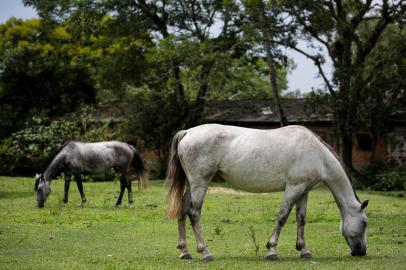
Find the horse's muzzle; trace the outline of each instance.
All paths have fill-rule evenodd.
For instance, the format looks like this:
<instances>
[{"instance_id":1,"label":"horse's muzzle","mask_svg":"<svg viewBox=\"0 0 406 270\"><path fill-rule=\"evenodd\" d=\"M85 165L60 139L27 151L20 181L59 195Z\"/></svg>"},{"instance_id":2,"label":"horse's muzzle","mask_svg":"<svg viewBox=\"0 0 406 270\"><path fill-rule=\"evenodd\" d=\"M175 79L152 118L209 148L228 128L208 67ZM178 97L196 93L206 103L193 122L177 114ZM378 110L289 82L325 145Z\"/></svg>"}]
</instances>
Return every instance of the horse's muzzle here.
<instances>
[{"instance_id":1,"label":"horse's muzzle","mask_svg":"<svg viewBox=\"0 0 406 270\"><path fill-rule=\"evenodd\" d=\"M363 251L355 251L351 252L351 256L365 256L366 255L366 251L365 250Z\"/></svg>"}]
</instances>

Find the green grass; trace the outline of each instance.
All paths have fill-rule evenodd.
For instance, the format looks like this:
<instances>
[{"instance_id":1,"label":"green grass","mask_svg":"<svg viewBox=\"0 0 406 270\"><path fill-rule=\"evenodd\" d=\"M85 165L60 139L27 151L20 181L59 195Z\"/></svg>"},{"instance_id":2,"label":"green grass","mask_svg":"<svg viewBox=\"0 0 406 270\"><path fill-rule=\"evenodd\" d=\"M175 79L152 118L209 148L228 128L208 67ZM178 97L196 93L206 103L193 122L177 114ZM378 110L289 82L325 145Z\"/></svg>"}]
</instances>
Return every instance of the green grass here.
<instances>
[{"instance_id":1,"label":"green grass","mask_svg":"<svg viewBox=\"0 0 406 270\"><path fill-rule=\"evenodd\" d=\"M63 189L63 181L58 180L52 183L52 193L44 209L37 209L35 202L35 195L33 191L34 179L22 178L0 177L0 269L268 269L406 269L406 199L386 196L376 193L358 192L361 198L370 200L367 213L369 219L368 236L368 256L360 258L350 256L348 248L338 230L340 217L338 210L329 191L324 188L310 192L306 230L306 242L312 252L314 259L306 261L301 259L295 249L296 231L294 215L290 217L281 234L278 247L280 259L276 261L263 260L267 252L265 245L273 228L282 193L266 194L239 194L211 193L206 196L201 223L206 242L216 261L204 264L195 250L195 242L191 228L188 226L188 245L194 259L190 261L182 261L178 258L179 252L176 248L177 240L177 221L164 218L166 187L162 181L154 181L149 189L143 192L134 194L135 205L128 207L126 194L121 207L114 208L119 189L119 183L83 183L88 201L88 206L80 208L80 197L75 184L71 185L70 200L67 205L62 205ZM254 242L250 236L253 231L260 251L256 255Z\"/></svg>"}]
</instances>

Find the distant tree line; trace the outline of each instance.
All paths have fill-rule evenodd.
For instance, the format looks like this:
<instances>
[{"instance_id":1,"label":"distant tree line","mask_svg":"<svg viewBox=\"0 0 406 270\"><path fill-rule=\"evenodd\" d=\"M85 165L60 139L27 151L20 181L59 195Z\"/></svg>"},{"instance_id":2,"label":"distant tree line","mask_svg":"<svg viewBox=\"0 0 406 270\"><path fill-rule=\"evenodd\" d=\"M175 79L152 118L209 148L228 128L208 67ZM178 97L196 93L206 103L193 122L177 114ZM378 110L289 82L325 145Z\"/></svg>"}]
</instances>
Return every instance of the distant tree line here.
<instances>
[{"instance_id":1,"label":"distant tree line","mask_svg":"<svg viewBox=\"0 0 406 270\"><path fill-rule=\"evenodd\" d=\"M142 138L150 148L165 158L168 143L175 130L192 126L200 123L202 110L207 100L225 99L233 95L242 98L272 98L281 114L281 125L287 124L282 109L278 102L279 96L287 87L286 75L293 63L284 55L287 48L297 51L313 61L326 85L311 95L318 106L326 106L334 115L342 157L347 166L351 167L352 136L360 128L367 128L374 134L385 133L390 116L406 107L405 79L406 33L404 28L406 7L404 1L348 1L221 0L181 1L109 0L102 1L78 0L23 0L24 4L35 8L41 18L30 20L11 19L0 27L0 104L3 108L0 121L0 140L28 125L33 116L54 117L76 109L85 104L115 100L128 100L132 108L127 122L128 131ZM329 79L322 68L327 57L334 65L333 78ZM298 46L298 40L308 41L309 49ZM322 46L328 55L321 53Z\"/></svg>"}]
</instances>

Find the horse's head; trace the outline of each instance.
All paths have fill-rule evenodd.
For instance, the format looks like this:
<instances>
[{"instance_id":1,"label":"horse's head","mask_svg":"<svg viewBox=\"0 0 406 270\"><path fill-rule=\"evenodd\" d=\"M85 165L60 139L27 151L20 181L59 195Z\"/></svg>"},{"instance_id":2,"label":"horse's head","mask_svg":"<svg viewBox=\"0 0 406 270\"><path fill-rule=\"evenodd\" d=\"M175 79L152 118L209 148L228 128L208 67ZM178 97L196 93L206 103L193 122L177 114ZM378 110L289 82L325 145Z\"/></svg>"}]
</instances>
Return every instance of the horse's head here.
<instances>
[{"instance_id":1,"label":"horse's head","mask_svg":"<svg viewBox=\"0 0 406 270\"><path fill-rule=\"evenodd\" d=\"M368 199L367 201L362 202L359 208L354 211L354 213L348 215L344 218L340 224L340 229L351 251L352 256L366 256L366 237L367 217L364 210L368 203Z\"/></svg>"},{"instance_id":2,"label":"horse's head","mask_svg":"<svg viewBox=\"0 0 406 270\"><path fill-rule=\"evenodd\" d=\"M51 191L50 183L47 181L45 181L43 174L38 175L38 173L35 178L35 187L37 200L37 204L39 208L45 207L44 206L44 204L49 195Z\"/></svg>"}]
</instances>

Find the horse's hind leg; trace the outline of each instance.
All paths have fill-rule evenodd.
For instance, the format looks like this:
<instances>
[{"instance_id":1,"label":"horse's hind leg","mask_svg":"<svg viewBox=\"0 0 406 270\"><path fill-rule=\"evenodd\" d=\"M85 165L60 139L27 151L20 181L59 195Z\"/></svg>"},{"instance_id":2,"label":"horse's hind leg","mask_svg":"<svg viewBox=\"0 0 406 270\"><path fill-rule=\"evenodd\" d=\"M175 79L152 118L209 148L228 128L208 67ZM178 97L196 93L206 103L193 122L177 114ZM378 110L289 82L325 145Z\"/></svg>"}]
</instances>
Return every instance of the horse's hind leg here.
<instances>
[{"instance_id":1,"label":"horse's hind leg","mask_svg":"<svg viewBox=\"0 0 406 270\"><path fill-rule=\"evenodd\" d=\"M281 204L279 213L276 224L270 239L266 246L270 250L266 257L268 259L273 260L278 258L276 249L278 241L279 235L294 205L298 199L302 196L304 192L304 188L301 186L287 186L285 190L284 196Z\"/></svg>"},{"instance_id":2,"label":"horse's hind leg","mask_svg":"<svg viewBox=\"0 0 406 270\"><path fill-rule=\"evenodd\" d=\"M121 205L122 199L125 189L127 185L127 183L126 179L121 176L120 179L120 193L117 200L116 205L116 207L120 205Z\"/></svg>"},{"instance_id":3,"label":"horse's hind leg","mask_svg":"<svg viewBox=\"0 0 406 270\"><path fill-rule=\"evenodd\" d=\"M193 232L194 232L197 244L197 251L203 255L203 260L207 262L213 260L214 258L208 249L204 241L201 230L200 226L200 222L201 210L203 203L208 187L208 181L203 178L199 178L196 182L196 178L194 178L193 181L189 181L191 189L191 206L189 209L188 213L192 226Z\"/></svg>"},{"instance_id":4,"label":"horse's hind leg","mask_svg":"<svg viewBox=\"0 0 406 270\"><path fill-rule=\"evenodd\" d=\"M296 205L296 210L297 232L296 250L300 251L300 255L302 258L309 259L312 257L310 252L306 247L304 237L304 231L306 215L306 210L308 195L307 191L297 202Z\"/></svg>"},{"instance_id":5,"label":"horse's hind leg","mask_svg":"<svg viewBox=\"0 0 406 270\"><path fill-rule=\"evenodd\" d=\"M182 251L181 252L180 258L183 259L192 259L191 255L187 249L186 238L186 228L185 224L186 220L186 215L187 217L190 208L191 202L191 193L189 184L187 184L187 187L184 195L182 199L182 204L181 215L178 220L178 230L179 236L178 240L178 244L177 248Z\"/></svg>"},{"instance_id":6,"label":"horse's hind leg","mask_svg":"<svg viewBox=\"0 0 406 270\"><path fill-rule=\"evenodd\" d=\"M75 178L77 186L81 196L81 200L82 200L81 206L84 206L86 203L87 202L83 189L82 179L80 175L75 175Z\"/></svg>"},{"instance_id":7,"label":"horse's hind leg","mask_svg":"<svg viewBox=\"0 0 406 270\"><path fill-rule=\"evenodd\" d=\"M133 202L132 186L131 180L127 177L125 177L127 184L128 196L128 200L129 204L132 204L134 201Z\"/></svg>"},{"instance_id":8,"label":"horse's hind leg","mask_svg":"<svg viewBox=\"0 0 406 270\"><path fill-rule=\"evenodd\" d=\"M67 174L66 173L64 179L65 177L64 190L64 195L63 202L66 203L68 202L68 194L70 186L71 179L71 175Z\"/></svg>"}]
</instances>

